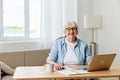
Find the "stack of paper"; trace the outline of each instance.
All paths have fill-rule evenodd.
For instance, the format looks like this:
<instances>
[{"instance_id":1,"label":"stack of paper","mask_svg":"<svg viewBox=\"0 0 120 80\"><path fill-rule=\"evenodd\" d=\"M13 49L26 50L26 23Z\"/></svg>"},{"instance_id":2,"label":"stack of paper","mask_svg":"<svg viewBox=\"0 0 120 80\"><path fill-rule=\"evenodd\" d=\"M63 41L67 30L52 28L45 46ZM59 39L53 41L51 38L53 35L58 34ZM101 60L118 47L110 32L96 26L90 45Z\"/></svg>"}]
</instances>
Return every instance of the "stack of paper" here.
<instances>
[{"instance_id":1,"label":"stack of paper","mask_svg":"<svg viewBox=\"0 0 120 80\"><path fill-rule=\"evenodd\" d=\"M63 70L58 70L59 73L66 75L77 75L90 73L86 71L88 70L74 70L70 68L66 68Z\"/></svg>"},{"instance_id":2,"label":"stack of paper","mask_svg":"<svg viewBox=\"0 0 120 80\"><path fill-rule=\"evenodd\" d=\"M61 70L59 71L58 72L65 75L72 75L77 74L77 73L71 70Z\"/></svg>"}]
</instances>

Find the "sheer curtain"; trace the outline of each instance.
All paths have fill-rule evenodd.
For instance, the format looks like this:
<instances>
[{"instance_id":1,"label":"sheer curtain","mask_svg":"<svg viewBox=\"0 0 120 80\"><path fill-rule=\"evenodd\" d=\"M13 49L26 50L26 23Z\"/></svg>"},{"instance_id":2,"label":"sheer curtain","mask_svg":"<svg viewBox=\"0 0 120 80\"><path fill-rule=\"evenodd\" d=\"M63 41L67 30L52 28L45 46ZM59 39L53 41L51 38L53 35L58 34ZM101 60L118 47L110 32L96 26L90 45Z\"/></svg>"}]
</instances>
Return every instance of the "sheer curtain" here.
<instances>
[{"instance_id":1,"label":"sheer curtain","mask_svg":"<svg viewBox=\"0 0 120 80\"><path fill-rule=\"evenodd\" d=\"M42 25L41 34L42 38L41 39L42 43L41 44L42 48L50 48L50 47L52 43L52 41L53 43L55 39L63 35L64 35L64 26L67 21L71 21L72 20L77 21L77 0L43 0L42 3Z\"/></svg>"}]
</instances>

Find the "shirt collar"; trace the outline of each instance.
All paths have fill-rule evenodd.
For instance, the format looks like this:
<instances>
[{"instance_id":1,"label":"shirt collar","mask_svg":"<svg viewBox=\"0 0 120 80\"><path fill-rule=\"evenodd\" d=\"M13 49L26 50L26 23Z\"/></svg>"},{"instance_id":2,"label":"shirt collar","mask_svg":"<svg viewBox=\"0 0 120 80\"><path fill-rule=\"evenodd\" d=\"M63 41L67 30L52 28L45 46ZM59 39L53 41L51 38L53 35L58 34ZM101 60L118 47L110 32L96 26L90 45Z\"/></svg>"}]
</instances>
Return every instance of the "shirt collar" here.
<instances>
[{"instance_id":1,"label":"shirt collar","mask_svg":"<svg viewBox=\"0 0 120 80\"><path fill-rule=\"evenodd\" d=\"M65 40L66 36L64 36L62 40L62 45L66 45ZM79 46L79 40L76 36L76 44L77 42L76 46Z\"/></svg>"}]
</instances>

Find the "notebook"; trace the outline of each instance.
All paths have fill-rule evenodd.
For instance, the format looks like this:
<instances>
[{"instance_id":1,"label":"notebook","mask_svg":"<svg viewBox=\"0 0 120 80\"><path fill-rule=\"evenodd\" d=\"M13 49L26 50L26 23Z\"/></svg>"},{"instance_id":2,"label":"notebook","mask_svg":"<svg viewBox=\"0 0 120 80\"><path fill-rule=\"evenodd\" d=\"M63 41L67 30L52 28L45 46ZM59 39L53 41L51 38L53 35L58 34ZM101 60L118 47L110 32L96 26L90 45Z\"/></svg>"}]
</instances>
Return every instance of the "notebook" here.
<instances>
[{"instance_id":1,"label":"notebook","mask_svg":"<svg viewBox=\"0 0 120 80\"><path fill-rule=\"evenodd\" d=\"M93 56L93 57L89 65L88 66L87 70L88 72L102 70L108 70L111 66L114 59L116 55L117 54L104 54L100 55L97 55Z\"/></svg>"}]
</instances>

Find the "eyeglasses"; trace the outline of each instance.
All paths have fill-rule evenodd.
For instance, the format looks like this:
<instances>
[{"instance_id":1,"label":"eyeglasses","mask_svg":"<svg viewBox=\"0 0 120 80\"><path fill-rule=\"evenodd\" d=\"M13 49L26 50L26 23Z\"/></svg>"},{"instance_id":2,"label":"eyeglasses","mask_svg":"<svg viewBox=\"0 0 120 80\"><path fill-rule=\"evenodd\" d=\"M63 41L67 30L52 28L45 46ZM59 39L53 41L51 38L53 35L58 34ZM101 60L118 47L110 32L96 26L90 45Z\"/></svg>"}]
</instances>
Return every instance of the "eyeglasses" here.
<instances>
[{"instance_id":1,"label":"eyeglasses","mask_svg":"<svg viewBox=\"0 0 120 80\"><path fill-rule=\"evenodd\" d=\"M74 28L64 28L68 31L73 30L77 30L77 27L72 27Z\"/></svg>"}]
</instances>

